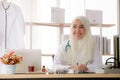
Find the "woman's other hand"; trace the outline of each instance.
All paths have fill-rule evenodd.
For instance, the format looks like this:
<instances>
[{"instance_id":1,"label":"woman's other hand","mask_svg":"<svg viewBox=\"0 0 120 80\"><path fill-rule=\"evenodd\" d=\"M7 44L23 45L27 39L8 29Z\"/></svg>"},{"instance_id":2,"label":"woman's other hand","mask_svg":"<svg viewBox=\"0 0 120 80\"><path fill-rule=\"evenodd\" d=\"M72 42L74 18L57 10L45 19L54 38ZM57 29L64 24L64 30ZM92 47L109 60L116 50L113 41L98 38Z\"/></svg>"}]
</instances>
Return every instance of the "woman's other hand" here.
<instances>
[{"instance_id":1,"label":"woman's other hand","mask_svg":"<svg viewBox=\"0 0 120 80\"><path fill-rule=\"evenodd\" d=\"M81 72L85 72L89 69L85 66L87 65L81 64L80 65L74 66L69 67L69 69L79 70Z\"/></svg>"}]
</instances>

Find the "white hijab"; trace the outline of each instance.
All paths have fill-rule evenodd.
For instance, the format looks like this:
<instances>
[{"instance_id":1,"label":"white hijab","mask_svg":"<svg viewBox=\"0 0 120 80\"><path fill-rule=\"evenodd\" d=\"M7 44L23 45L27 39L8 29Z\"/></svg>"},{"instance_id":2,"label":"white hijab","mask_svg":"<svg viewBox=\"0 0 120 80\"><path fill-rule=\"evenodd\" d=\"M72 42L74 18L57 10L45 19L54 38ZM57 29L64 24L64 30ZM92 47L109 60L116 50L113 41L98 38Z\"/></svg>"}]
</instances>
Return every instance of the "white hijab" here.
<instances>
[{"instance_id":1,"label":"white hijab","mask_svg":"<svg viewBox=\"0 0 120 80\"><path fill-rule=\"evenodd\" d=\"M84 16L78 16L76 17L75 17L71 25L71 29L69 30L71 30L70 37L70 44L72 45L71 48L71 57L74 56L72 57L76 58L79 64L88 64L86 63L92 59L93 51L94 46L92 37L90 29L90 25L88 19ZM86 30L86 32L85 36L81 39L75 39L73 36L72 32L72 28L74 23L78 18L83 24ZM71 59L73 63L74 62L76 61L74 58L73 60Z\"/></svg>"}]
</instances>

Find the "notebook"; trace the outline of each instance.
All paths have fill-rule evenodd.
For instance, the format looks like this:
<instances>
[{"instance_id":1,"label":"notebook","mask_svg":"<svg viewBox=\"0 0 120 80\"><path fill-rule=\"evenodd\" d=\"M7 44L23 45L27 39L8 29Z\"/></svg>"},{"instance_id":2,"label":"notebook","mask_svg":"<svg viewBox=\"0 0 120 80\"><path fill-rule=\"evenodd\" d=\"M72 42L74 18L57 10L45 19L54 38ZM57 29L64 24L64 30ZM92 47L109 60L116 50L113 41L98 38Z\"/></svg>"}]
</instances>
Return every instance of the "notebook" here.
<instances>
[{"instance_id":1,"label":"notebook","mask_svg":"<svg viewBox=\"0 0 120 80\"><path fill-rule=\"evenodd\" d=\"M36 71L36 73L41 71L41 50L39 49L20 49L18 50L14 50L16 54L22 56L23 58L22 62L18 64L16 64L16 68L15 73L29 73L28 70L28 66L34 66L35 67L34 74ZM12 50L6 50L6 52L10 52Z\"/></svg>"},{"instance_id":2,"label":"notebook","mask_svg":"<svg viewBox=\"0 0 120 80\"><path fill-rule=\"evenodd\" d=\"M102 24L103 20L103 11L101 10L86 10L86 15L91 25L92 24Z\"/></svg>"}]
</instances>

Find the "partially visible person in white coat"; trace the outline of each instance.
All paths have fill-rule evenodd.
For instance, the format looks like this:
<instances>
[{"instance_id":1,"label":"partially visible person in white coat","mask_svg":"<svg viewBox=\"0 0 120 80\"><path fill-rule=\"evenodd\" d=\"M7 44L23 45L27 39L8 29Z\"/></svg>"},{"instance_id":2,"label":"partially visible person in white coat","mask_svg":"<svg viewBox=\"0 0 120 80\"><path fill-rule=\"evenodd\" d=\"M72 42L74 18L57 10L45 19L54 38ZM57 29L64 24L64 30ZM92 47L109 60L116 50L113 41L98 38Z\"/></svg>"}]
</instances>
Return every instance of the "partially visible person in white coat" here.
<instances>
[{"instance_id":1,"label":"partially visible person in white coat","mask_svg":"<svg viewBox=\"0 0 120 80\"><path fill-rule=\"evenodd\" d=\"M25 27L24 18L20 8L18 7L20 6L18 6L10 1L11 0L1 0L0 3L0 40L1 38L0 43L1 43L0 47L2 50L7 49L19 49L24 48L24 43ZM1 55L1 50L0 53Z\"/></svg>"},{"instance_id":2,"label":"partially visible person in white coat","mask_svg":"<svg viewBox=\"0 0 120 80\"><path fill-rule=\"evenodd\" d=\"M15 4L14 4L9 0L0 0L0 56L1 56L6 52L3 52L7 50L5 49L23 49L25 48L24 39L25 30L24 19L23 15L20 8ZM1 74L1 70L2 64L0 61L0 72Z\"/></svg>"},{"instance_id":3,"label":"partially visible person in white coat","mask_svg":"<svg viewBox=\"0 0 120 80\"><path fill-rule=\"evenodd\" d=\"M80 72L95 72L95 69L103 67L102 66L102 54L98 51L97 50L91 34L90 25L88 19L84 16L78 16L74 18L71 25L70 30L70 39L62 43L57 53L55 54L54 59L54 68L55 70L64 69L69 69L78 70Z\"/></svg>"}]
</instances>

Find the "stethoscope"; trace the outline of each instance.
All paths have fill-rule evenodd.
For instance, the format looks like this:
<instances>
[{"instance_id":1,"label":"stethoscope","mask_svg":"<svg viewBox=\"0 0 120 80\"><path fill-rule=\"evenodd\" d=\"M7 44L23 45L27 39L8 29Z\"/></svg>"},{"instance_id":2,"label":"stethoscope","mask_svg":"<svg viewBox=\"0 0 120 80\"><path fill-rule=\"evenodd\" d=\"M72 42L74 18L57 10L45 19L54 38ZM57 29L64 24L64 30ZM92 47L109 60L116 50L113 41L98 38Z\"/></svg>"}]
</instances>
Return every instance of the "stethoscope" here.
<instances>
[{"instance_id":1,"label":"stethoscope","mask_svg":"<svg viewBox=\"0 0 120 80\"><path fill-rule=\"evenodd\" d=\"M65 48L65 52L67 52L68 48L71 48L70 41L71 40L68 40L66 45Z\"/></svg>"},{"instance_id":2,"label":"stethoscope","mask_svg":"<svg viewBox=\"0 0 120 80\"><path fill-rule=\"evenodd\" d=\"M70 41L71 40L68 40L66 46L65 45L65 50L66 54L68 50L69 49L71 48ZM77 65L79 65L78 61L76 64Z\"/></svg>"},{"instance_id":3,"label":"stethoscope","mask_svg":"<svg viewBox=\"0 0 120 80\"><path fill-rule=\"evenodd\" d=\"M9 3L8 7L5 8L4 3L2 1L2 6L5 11L5 50L7 47L7 10L9 9L10 5Z\"/></svg>"}]
</instances>

